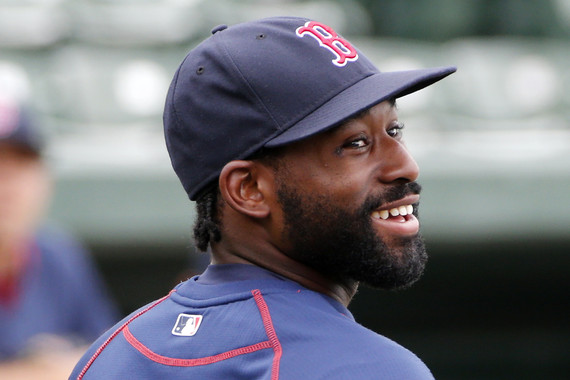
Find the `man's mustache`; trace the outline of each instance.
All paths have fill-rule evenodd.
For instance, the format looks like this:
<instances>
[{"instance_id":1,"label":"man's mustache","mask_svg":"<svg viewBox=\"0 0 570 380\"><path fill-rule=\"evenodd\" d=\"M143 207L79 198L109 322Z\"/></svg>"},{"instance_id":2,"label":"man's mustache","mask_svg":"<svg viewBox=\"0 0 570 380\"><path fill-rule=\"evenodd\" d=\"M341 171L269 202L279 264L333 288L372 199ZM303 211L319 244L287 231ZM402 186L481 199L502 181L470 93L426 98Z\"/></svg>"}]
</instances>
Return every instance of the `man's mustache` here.
<instances>
[{"instance_id":1,"label":"man's mustache","mask_svg":"<svg viewBox=\"0 0 570 380\"><path fill-rule=\"evenodd\" d=\"M409 195L417 194L421 193L422 188L420 184L416 182L411 182L399 185L395 185L391 187L386 190L380 195L373 197L368 198L362 210L366 210L366 214L378 209L381 209L383 205L389 203L397 201Z\"/></svg>"}]
</instances>

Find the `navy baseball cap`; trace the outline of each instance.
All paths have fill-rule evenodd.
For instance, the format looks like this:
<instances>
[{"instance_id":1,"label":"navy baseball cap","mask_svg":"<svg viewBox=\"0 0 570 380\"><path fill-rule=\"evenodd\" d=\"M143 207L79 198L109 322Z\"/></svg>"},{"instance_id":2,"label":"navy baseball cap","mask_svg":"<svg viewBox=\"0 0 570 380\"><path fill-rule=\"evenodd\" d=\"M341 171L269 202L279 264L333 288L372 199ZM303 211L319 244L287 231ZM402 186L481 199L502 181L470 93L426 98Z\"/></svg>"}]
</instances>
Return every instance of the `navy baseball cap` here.
<instances>
[{"instance_id":1,"label":"navy baseball cap","mask_svg":"<svg viewBox=\"0 0 570 380\"><path fill-rule=\"evenodd\" d=\"M34 124L29 111L24 107L11 100L0 99L0 143L7 143L20 146L38 155L41 155L44 143L43 137Z\"/></svg>"},{"instance_id":2,"label":"navy baseball cap","mask_svg":"<svg viewBox=\"0 0 570 380\"><path fill-rule=\"evenodd\" d=\"M233 160L245 159L265 147L277 147L303 139L336 126L361 111L386 100L403 96L426 87L456 71L456 67L443 67L397 72L381 72L358 49L328 26L310 19L294 17L274 17L235 25L230 27L220 26L214 29L211 36L189 52L175 74L167 95L164 114L165 139L173 167L191 200L195 200L219 175L224 165Z\"/></svg>"}]
</instances>

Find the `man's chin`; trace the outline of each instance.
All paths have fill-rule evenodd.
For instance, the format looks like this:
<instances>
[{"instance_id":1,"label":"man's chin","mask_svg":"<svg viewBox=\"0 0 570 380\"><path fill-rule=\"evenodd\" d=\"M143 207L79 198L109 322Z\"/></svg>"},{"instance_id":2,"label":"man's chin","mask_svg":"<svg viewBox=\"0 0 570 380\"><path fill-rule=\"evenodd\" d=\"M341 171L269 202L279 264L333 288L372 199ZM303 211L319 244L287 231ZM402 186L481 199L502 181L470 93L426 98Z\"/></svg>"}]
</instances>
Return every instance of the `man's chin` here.
<instances>
[{"instance_id":1,"label":"man's chin","mask_svg":"<svg viewBox=\"0 0 570 380\"><path fill-rule=\"evenodd\" d=\"M420 279L424 272L427 261L427 255L423 239L419 235L413 238L401 239L397 247L391 247L385 246L383 252L379 253L375 260L368 260L367 265L363 265L360 269L354 273L352 277L359 282L370 287L386 290L399 290L408 288Z\"/></svg>"}]
</instances>

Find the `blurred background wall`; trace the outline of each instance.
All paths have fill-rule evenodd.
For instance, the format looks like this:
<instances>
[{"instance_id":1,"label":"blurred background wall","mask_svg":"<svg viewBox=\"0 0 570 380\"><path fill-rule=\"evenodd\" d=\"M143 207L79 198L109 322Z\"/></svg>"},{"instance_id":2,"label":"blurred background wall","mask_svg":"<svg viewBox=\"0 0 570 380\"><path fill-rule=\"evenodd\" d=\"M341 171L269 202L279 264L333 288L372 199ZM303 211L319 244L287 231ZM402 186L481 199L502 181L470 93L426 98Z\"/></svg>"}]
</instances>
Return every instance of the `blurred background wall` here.
<instances>
[{"instance_id":1,"label":"blurred background wall","mask_svg":"<svg viewBox=\"0 0 570 380\"><path fill-rule=\"evenodd\" d=\"M383 71L452 64L459 67L458 73L438 85L399 100L401 118L407 124L406 139L422 170L420 181L424 187L421 215L431 260L423 280L412 289L394 294L361 289L351 307L358 321L412 349L429 365L437 379L570 379L569 276L570 256L570 0L351 0L345 1L177 0L0 0L0 92L6 91L32 104L49 140L48 155L57 180L57 191L50 218L71 228L91 249L125 314L167 292L174 284L203 267L205 259L194 252L190 237L194 210L173 172L163 143L161 113L167 86L184 54L219 24L231 24L260 17L284 14L306 16L328 23L362 49Z\"/></svg>"}]
</instances>

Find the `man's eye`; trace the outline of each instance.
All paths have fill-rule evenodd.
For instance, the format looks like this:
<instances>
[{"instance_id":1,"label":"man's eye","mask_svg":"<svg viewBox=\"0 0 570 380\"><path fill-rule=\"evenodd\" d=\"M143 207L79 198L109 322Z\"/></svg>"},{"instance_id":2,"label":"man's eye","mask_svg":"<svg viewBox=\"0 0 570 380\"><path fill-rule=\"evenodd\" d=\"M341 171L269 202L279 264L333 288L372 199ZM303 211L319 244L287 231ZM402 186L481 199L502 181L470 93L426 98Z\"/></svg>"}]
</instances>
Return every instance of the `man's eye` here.
<instances>
[{"instance_id":1,"label":"man's eye","mask_svg":"<svg viewBox=\"0 0 570 380\"><path fill-rule=\"evenodd\" d=\"M366 137L360 137L362 138L355 139L350 141L346 143L344 147L347 148L362 148L367 146L368 144L368 139L364 138Z\"/></svg>"},{"instance_id":2,"label":"man's eye","mask_svg":"<svg viewBox=\"0 0 570 380\"><path fill-rule=\"evenodd\" d=\"M370 140L365 136L361 136L353 139L348 140L337 148L335 151L336 154L342 156L344 151L355 150L361 150L367 148L370 144Z\"/></svg>"},{"instance_id":3,"label":"man's eye","mask_svg":"<svg viewBox=\"0 0 570 380\"><path fill-rule=\"evenodd\" d=\"M404 127L405 127L403 123L397 123L389 128L387 131L388 135L394 138L398 138L402 137Z\"/></svg>"}]
</instances>

